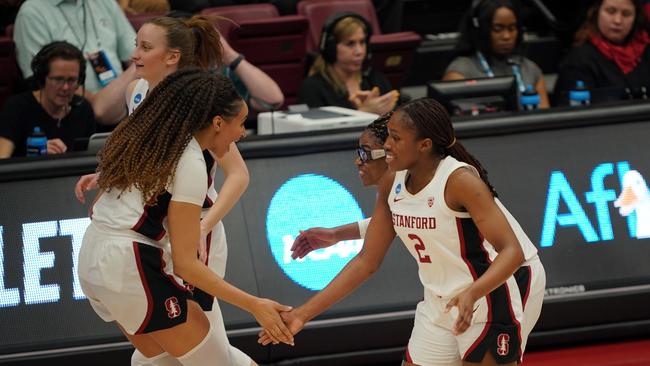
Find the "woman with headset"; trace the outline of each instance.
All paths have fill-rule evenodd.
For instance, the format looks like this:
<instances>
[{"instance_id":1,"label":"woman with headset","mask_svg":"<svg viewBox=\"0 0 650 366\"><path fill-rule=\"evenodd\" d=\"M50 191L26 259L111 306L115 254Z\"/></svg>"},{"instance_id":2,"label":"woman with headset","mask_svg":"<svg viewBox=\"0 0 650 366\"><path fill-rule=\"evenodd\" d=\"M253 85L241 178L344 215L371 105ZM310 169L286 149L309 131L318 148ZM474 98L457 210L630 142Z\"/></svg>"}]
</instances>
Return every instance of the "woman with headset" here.
<instances>
[{"instance_id":1,"label":"woman with headset","mask_svg":"<svg viewBox=\"0 0 650 366\"><path fill-rule=\"evenodd\" d=\"M303 81L298 94L298 102L307 104L311 108L323 106L337 106L379 114L387 113L395 107L399 97L399 92L393 89L390 83L384 75L371 69L364 69L364 65L369 58L368 45L372 30L371 26L367 20L355 13L339 13L329 18L324 25L319 46L320 53L309 72L309 76Z\"/></svg>"},{"instance_id":2,"label":"woman with headset","mask_svg":"<svg viewBox=\"0 0 650 366\"><path fill-rule=\"evenodd\" d=\"M540 108L549 108L548 94L541 69L531 60L523 56L522 51L523 31L521 11L517 0L474 0L471 9L461 22L460 38L455 51L456 58L449 64L443 76L443 80L457 80L501 76L514 75L516 79L519 93L523 93L531 84L540 97Z\"/></svg>"},{"instance_id":3,"label":"woman with headset","mask_svg":"<svg viewBox=\"0 0 650 366\"><path fill-rule=\"evenodd\" d=\"M81 51L71 44L63 41L57 41L44 46L31 61L35 90L22 93L8 99L0 116L0 158L25 156L27 152L26 140L38 126L47 138L47 154L61 154L71 149L75 139L89 136L95 132L95 117L90 104L83 98L74 94L76 89L84 83L86 62Z\"/></svg>"}]
</instances>

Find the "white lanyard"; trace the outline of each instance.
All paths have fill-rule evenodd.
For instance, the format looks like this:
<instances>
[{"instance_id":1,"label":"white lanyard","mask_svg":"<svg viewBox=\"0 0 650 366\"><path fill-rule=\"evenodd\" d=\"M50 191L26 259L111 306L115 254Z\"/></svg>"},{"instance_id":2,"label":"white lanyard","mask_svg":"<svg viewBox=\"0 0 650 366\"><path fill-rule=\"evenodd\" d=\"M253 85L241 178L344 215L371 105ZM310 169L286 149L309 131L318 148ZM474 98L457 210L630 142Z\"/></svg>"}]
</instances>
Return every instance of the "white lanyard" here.
<instances>
[{"instance_id":1,"label":"white lanyard","mask_svg":"<svg viewBox=\"0 0 650 366\"><path fill-rule=\"evenodd\" d=\"M511 66L514 75L516 79L518 85L518 89L523 93L526 89L521 73L519 65L514 62ZM495 77L495 76L490 66L484 56L480 51L477 51L477 56L482 67L486 75L491 78Z\"/></svg>"},{"instance_id":2,"label":"white lanyard","mask_svg":"<svg viewBox=\"0 0 650 366\"><path fill-rule=\"evenodd\" d=\"M65 13L61 8L57 6L66 23L77 40L81 46L80 45L80 49L83 53L86 45L87 40L86 19L85 0L82 0L82 5L83 21L82 19L83 27L83 41L77 33L76 28L72 24ZM101 45L94 20L95 19L91 19L91 23L93 24L93 28L94 34L98 44L98 49L101 49ZM91 18L93 18L92 11L90 11Z\"/></svg>"}]
</instances>

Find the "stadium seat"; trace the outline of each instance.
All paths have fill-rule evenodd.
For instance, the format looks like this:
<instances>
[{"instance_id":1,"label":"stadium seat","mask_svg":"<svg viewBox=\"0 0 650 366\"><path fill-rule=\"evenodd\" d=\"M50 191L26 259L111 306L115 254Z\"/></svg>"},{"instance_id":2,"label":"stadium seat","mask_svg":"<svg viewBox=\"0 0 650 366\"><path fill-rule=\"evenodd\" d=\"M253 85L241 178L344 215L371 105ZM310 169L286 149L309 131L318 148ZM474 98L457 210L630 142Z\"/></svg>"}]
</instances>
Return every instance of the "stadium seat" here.
<instances>
[{"instance_id":1,"label":"stadium seat","mask_svg":"<svg viewBox=\"0 0 650 366\"><path fill-rule=\"evenodd\" d=\"M236 28L239 23L243 21L248 21L258 19L263 19L277 17L279 16L277 8L271 4L267 3L262 3L258 4L253 4L211 7L201 10L200 14L210 17L211 16L216 16L225 18L227 19L213 19L213 21L217 26L221 33L229 39L231 31Z\"/></svg>"},{"instance_id":2,"label":"stadium seat","mask_svg":"<svg viewBox=\"0 0 650 366\"><path fill-rule=\"evenodd\" d=\"M154 13L146 13L132 14L128 14L126 15L128 20L131 24L136 32L137 32L142 25L148 20L157 17L165 15L165 13L163 12L156 12Z\"/></svg>"},{"instance_id":3,"label":"stadium seat","mask_svg":"<svg viewBox=\"0 0 650 366\"><path fill-rule=\"evenodd\" d=\"M13 41L10 37L2 36L0 39L0 109L3 105L7 97L14 93L16 84L21 78L17 65L15 54L15 46Z\"/></svg>"},{"instance_id":4,"label":"stadium seat","mask_svg":"<svg viewBox=\"0 0 650 366\"><path fill-rule=\"evenodd\" d=\"M6 26L5 31L5 36L10 37L8 38L13 38L14 28L14 24L10 24Z\"/></svg>"},{"instance_id":5,"label":"stadium seat","mask_svg":"<svg viewBox=\"0 0 650 366\"><path fill-rule=\"evenodd\" d=\"M304 65L306 54L306 44L309 25L305 16L297 15L280 16L277 10L273 5L266 3L245 5L217 7L205 9L200 14L220 16L232 20L215 19L213 20L233 48L238 52L244 55L249 62L258 67L278 83L285 96L285 106L294 104L297 98L297 93L304 76Z\"/></svg>"},{"instance_id":6,"label":"stadium seat","mask_svg":"<svg viewBox=\"0 0 650 366\"><path fill-rule=\"evenodd\" d=\"M302 0L297 5L297 12L308 19L310 24L309 37L307 45L309 51L316 51L324 23L331 15L341 12L353 12L361 15L367 19L372 26L372 36L370 42L370 48L372 52L371 66L387 75L394 88L399 88L413 62L415 50L421 43L421 37L413 32L402 32L382 34L372 0Z\"/></svg>"}]
</instances>

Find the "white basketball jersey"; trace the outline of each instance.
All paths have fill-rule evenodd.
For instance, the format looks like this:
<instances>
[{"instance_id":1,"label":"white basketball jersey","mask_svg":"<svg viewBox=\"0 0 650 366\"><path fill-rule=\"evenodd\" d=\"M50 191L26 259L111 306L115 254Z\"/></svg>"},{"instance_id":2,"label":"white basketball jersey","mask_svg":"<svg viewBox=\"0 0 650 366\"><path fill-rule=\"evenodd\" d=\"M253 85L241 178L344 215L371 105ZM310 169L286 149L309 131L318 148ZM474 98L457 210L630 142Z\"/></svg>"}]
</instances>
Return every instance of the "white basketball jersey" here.
<instances>
[{"instance_id":1,"label":"white basketball jersey","mask_svg":"<svg viewBox=\"0 0 650 366\"><path fill-rule=\"evenodd\" d=\"M92 217L93 224L99 229L117 236L123 236L144 243L160 247L167 245L167 218L169 203L173 201L186 202L201 206L205 204L208 181L206 170L206 164L201 148L196 139L192 138L179 160L175 175L168 185L165 191L157 197L157 203L153 205L145 204L142 200L142 192L132 187L122 192L115 188L103 193L94 206Z\"/></svg>"},{"instance_id":2,"label":"white basketball jersey","mask_svg":"<svg viewBox=\"0 0 650 366\"><path fill-rule=\"evenodd\" d=\"M425 298L431 295L446 298L454 296L467 287L485 272L497 254L494 248L481 234L467 212L456 212L449 208L445 202L444 191L450 174L458 168L469 167L475 171L472 166L458 161L449 155L441 161L432 180L419 192L412 194L406 190L405 180L407 171L397 171L388 199L388 203L391 210L394 229L418 263L419 269L419 276L425 288ZM505 215L521 245L526 259L535 257L537 250L518 223L499 201L495 198L496 203Z\"/></svg>"},{"instance_id":3,"label":"white basketball jersey","mask_svg":"<svg viewBox=\"0 0 650 366\"><path fill-rule=\"evenodd\" d=\"M214 184L214 179L216 172L217 164L213 156L206 150L204 150L203 154L206 164L208 175L208 192L204 203L202 217L217 199L217 193ZM137 82L127 102L129 116L138 107L147 96L149 89L149 85L147 80L141 78Z\"/></svg>"}]
</instances>

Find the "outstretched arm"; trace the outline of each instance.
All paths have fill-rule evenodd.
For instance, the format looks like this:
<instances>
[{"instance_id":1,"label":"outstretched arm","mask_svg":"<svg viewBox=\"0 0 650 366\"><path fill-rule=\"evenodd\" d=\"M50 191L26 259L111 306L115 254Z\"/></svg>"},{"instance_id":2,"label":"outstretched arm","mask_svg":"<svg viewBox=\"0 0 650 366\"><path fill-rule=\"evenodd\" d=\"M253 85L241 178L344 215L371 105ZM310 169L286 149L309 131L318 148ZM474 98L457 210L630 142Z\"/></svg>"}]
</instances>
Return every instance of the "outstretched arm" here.
<instances>
[{"instance_id":1,"label":"outstretched arm","mask_svg":"<svg viewBox=\"0 0 650 366\"><path fill-rule=\"evenodd\" d=\"M291 307L282 305L272 300L260 298L249 294L228 283L222 279L199 260L196 255L196 244L199 239L199 223L201 207L192 203L182 202L172 200L169 205L168 216L168 223L174 268L175 273L184 280L216 297L241 308L251 313L266 332L270 335L274 342L282 342L293 345L293 337L280 317L279 311L289 311Z\"/></svg>"},{"instance_id":2,"label":"outstretched arm","mask_svg":"<svg viewBox=\"0 0 650 366\"><path fill-rule=\"evenodd\" d=\"M393 228L390 211L387 201L388 193L393 181L394 174L386 174L382 180L380 187L375 209L367 232L362 250L356 255L330 283L327 287L308 300L306 303L295 309L289 314L283 315L291 330L295 334L301 329L302 325L315 317L352 292L378 269L396 234ZM259 343L266 344L271 342L262 335Z\"/></svg>"},{"instance_id":3,"label":"outstretched arm","mask_svg":"<svg viewBox=\"0 0 650 366\"><path fill-rule=\"evenodd\" d=\"M253 108L258 111L270 110L269 105L275 109L279 108L284 102L284 96L278 84L264 72L249 62L244 58L236 67L234 71L249 91L251 97L250 102ZM239 55L229 44L222 35L220 38L224 51L224 59L225 66L229 66Z\"/></svg>"},{"instance_id":4,"label":"outstretched arm","mask_svg":"<svg viewBox=\"0 0 650 366\"><path fill-rule=\"evenodd\" d=\"M458 307L459 314L454 329L455 334L463 333L471 323L475 301L487 295L502 284L520 267L524 260L523 251L514 233L505 216L496 203L490 191L485 183L469 169L461 168L451 174L446 187L445 199L449 207L457 211L466 210L471 216L480 233L493 245L498 254L485 273L475 281L466 289L450 301L447 306L448 311L454 306Z\"/></svg>"},{"instance_id":5,"label":"outstretched arm","mask_svg":"<svg viewBox=\"0 0 650 366\"><path fill-rule=\"evenodd\" d=\"M314 227L304 231L301 230L298 236L295 240L291 248L293 259L304 257L312 251L319 249L328 247L341 241L348 240L362 239L360 224L366 228L370 220L369 218L360 222L347 224L331 228Z\"/></svg>"},{"instance_id":6,"label":"outstretched arm","mask_svg":"<svg viewBox=\"0 0 650 366\"><path fill-rule=\"evenodd\" d=\"M125 99L129 98L136 83L131 84L136 79L135 70L135 65L131 64L128 68L115 79L106 86L89 98L95 115L98 122L105 125L112 125L116 124L127 115L127 105Z\"/></svg>"}]
</instances>

